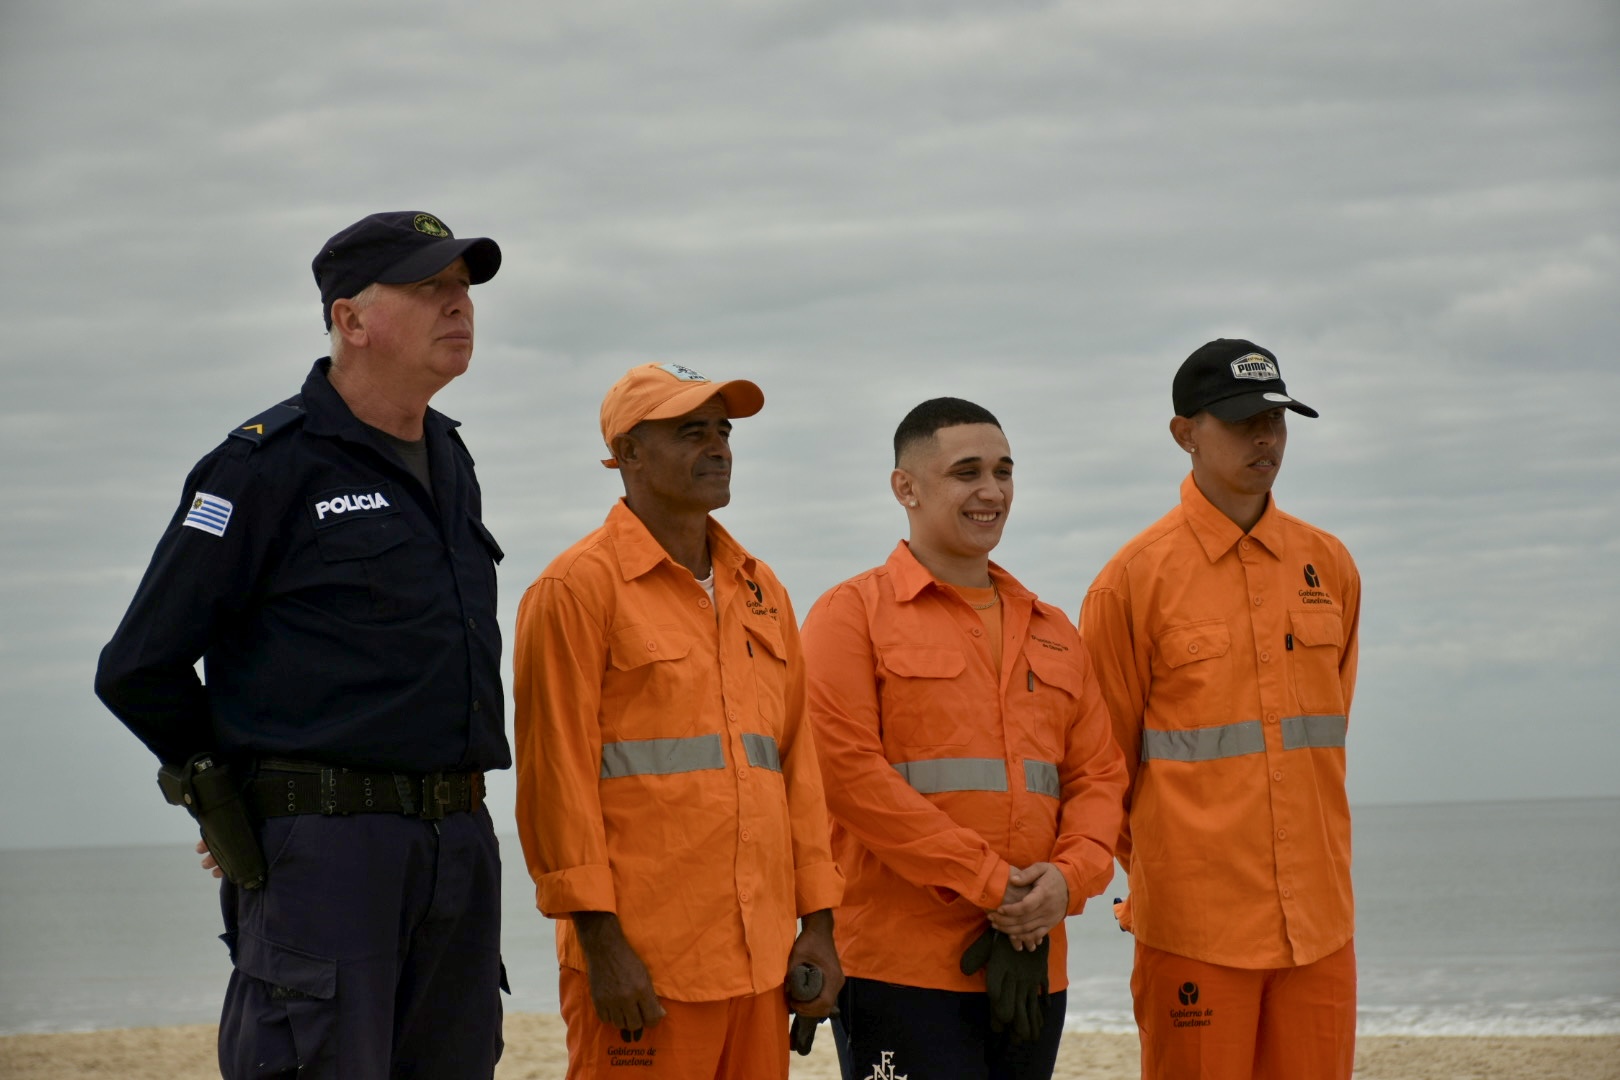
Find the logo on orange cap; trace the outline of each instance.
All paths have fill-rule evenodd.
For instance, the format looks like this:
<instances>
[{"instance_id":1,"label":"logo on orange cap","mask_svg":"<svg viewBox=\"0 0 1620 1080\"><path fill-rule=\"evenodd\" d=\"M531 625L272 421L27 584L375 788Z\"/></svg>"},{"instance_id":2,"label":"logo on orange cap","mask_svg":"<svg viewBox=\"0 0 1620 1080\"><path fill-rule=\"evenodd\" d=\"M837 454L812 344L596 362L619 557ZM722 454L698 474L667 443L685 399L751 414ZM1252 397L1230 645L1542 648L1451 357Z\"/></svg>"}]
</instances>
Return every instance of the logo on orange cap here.
<instances>
[{"instance_id":1,"label":"logo on orange cap","mask_svg":"<svg viewBox=\"0 0 1620 1080\"><path fill-rule=\"evenodd\" d=\"M632 368L610 389L601 406L600 419L602 439L611 451L613 438L629 431L645 420L670 419L690 413L717 394L724 400L728 417L735 419L754 415L763 407L764 397L758 386L748 380L732 380L715 383L698 371L682 364L653 362ZM618 468L616 458L602 460L605 467Z\"/></svg>"},{"instance_id":2,"label":"logo on orange cap","mask_svg":"<svg viewBox=\"0 0 1620 1080\"><path fill-rule=\"evenodd\" d=\"M707 382L708 378L695 370L680 364L672 363L660 363L652 366L668 372L677 378L688 381Z\"/></svg>"}]
</instances>

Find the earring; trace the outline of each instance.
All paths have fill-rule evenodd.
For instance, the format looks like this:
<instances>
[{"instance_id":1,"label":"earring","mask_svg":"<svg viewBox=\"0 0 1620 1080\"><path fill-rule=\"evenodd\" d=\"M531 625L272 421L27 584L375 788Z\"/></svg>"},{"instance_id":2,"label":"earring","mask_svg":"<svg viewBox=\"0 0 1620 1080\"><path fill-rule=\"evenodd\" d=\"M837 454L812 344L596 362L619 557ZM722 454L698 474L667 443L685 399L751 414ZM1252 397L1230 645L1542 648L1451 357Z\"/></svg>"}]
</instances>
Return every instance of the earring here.
<instances>
[{"instance_id":1,"label":"earring","mask_svg":"<svg viewBox=\"0 0 1620 1080\"><path fill-rule=\"evenodd\" d=\"M913 508L917 507L918 503L914 498L908 502L908 506Z\"/></svg>"}]
</instances>

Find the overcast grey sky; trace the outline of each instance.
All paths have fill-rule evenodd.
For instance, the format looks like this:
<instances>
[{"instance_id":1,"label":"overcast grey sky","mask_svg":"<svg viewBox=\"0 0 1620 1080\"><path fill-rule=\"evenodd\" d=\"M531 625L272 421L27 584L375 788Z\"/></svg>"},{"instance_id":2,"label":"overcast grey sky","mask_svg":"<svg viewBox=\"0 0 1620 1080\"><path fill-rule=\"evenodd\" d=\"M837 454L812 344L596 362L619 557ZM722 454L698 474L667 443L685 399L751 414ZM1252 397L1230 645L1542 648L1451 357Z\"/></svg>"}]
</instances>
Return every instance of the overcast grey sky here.
<instances>
[{"instance_id":1,"label":"overcast grey sky","mask_svg":"<svg viewBox=\"0 0 1620 1080\"><path fill-rule=\"evenodd\" d=\"M421 209L503 245L501 274L479 290L474 370L439 397L479 461L489 524L504 545L502 621L546 561L602 519L618 487L597 463L599 398L628 365L663 359L762 384L766 411L737 425L734 504L718 516L783 576L802 615L824 588L883 559L905 524L886 489L892 427L921 398L964 395L999 414L1018 460L1018 496L998 561L1071 614L1107 556L1172 505L1186 463L1166 434L1171 373L1184 355L1213 336L1248 336L1277 352L1291 390L1323 415L1294 423L1279 503L1345 539L1365 576L1361 678L1349 750L1353 800L1393 802L1619 794L1620 451L1611 420L1620 386L1620 9L1610 0L1216 0L1198 4L789 2L374 4L10 0L0 12L0 202L10 246L0 281L6 395L1 403L0 726L8 768L0 793L0 847L183 840L190 822L159 799L153 759L92 697L94 659L126 606L190 465L242 420L294 391L326 343L308 261L328 234L373 209ZM509 773L494 780L498 828L510 829Z\"/></svg>"}]
</instances>

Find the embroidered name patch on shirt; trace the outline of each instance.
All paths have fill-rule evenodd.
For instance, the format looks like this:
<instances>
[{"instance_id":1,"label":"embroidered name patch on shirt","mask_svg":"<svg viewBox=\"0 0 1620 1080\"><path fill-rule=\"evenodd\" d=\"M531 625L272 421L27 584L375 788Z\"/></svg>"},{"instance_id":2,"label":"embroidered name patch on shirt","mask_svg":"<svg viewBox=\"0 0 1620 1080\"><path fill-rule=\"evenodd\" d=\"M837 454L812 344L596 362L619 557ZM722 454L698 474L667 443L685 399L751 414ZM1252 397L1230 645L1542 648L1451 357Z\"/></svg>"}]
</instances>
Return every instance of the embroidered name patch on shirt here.
<instances>
[{"instance_id":1,"label":"embroidered name patch on shirt","mask_svg":"<svg viewBox=\"0 0 1620 1080\"><path fill-rule=\"evenodd\" d=\"M233 510L233 503L221 497L199 491L194 496L182 525L195 528L218 537L223 537Z\"/></svg>"},{"instance_id":2,"label":"embroidered name patch on shirt","mask_svg":"<svg viewBox=\"0 0 1620 1080\"><path fill-rule=\"evenodd\" d=\"M323 528L358 517L369 517L396 514L392 484L380 483L369 487L345 489L324 493L308 501L309 510L316 528Z\"/></svg>"}]
</instances>

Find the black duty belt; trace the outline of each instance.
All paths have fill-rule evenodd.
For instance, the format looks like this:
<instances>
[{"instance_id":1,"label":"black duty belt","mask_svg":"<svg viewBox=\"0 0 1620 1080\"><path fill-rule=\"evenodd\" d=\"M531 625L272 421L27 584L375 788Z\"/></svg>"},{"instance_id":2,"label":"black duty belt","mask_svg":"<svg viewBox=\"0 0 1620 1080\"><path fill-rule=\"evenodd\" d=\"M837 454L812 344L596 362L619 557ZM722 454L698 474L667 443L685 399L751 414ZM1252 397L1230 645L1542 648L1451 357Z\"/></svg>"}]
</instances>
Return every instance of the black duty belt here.
<instances>
[{"instance_id":1,"label":"black duty belt","mask_svg":"<svg viewBox=\"0 0 1620 1080\"><path fill-rule=\"evenodd\" d=\"M323 765L319 763L268 759L260 761L248 788L256 811L265 818L302 814L398 813L435 821L450 813L478 810L486 793L482 772L411 774L369 771Z\"/></svg>"}]
</instances>

